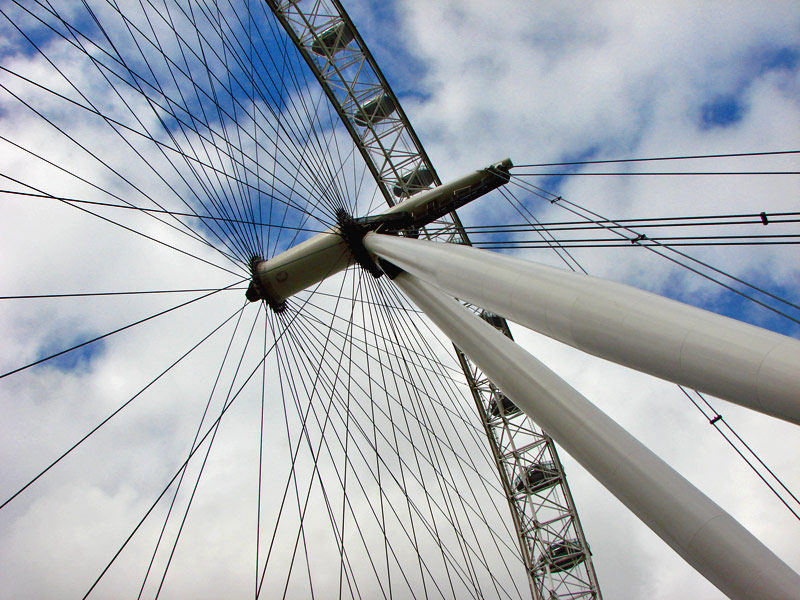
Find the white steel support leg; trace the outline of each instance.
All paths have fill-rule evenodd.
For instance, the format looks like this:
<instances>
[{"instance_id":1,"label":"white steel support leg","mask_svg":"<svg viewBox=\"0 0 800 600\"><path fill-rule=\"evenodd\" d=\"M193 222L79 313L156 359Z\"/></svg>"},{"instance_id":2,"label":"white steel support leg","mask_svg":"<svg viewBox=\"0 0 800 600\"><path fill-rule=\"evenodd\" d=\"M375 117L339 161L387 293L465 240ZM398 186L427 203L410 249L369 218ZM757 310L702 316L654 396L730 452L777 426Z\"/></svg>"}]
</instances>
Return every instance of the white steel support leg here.
<instances>
[{"instance_id":1,"label":"white steel support leg","mask_svg":"<svg viewBox=\"0 0 800 600\"><path fill-rule=\"evenodd\" d=\"M452 295L584 351L655 376L700 390L758 411L800 424L800 341L625 285L469 247L370 233L365 236L364 243L369 251Z\"/></svg>"},{"instance_id":2,"label":"white steel support leg","mask_svg":"<svg viewBox=\"0 0 800 600\"><path fill-rule=\"evenodd\" d=\"M785 600L799 597L800 577L728 514L538 360L494 328L434 287L407 273L401 273L393 280L431 320L464 352L479 366L494 383L596 478L689 563L730 598L745 600Z\"/></svg>"}]
</instances>

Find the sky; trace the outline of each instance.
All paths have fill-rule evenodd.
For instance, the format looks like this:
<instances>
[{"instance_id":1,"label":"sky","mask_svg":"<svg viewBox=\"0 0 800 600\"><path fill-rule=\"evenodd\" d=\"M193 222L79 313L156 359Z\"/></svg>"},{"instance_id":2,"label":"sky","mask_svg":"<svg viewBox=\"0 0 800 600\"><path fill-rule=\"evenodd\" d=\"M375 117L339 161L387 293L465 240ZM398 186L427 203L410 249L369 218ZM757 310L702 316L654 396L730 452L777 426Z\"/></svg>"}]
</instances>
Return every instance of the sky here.
<instances>
[{"instance_id":1,"label":"sky","mask_svg":"<svg viewBox=\"0 0 800 600\"><path fill-rule=\"evenodd\" d=\"M14 599L82 595L184 459L212 387L211 415L233 396L238 403L226 414L163 591L164 597L227 597L252 594L256 519L268 522L279 510L291 446L303 437L297 412L311 394L323 406L327 387L311 370L325 344L357 346L351 359L327 366L340 385L369 386L363 370L376 357L390 363L389 347L374 335L405 325L375 324L375 314L320 294L303 294L282 321L246 308L239 289L220 293L0 380L0 485L4 499L226 319L223 328L54 469L0 511L0 587ZM373 2L345 3L444 181L509 156L517 165L562 161L796 150L800 134L800 8L793 2L665 2L643 6L620 2L510 2L487 9L485 2ZM9 3L2 3L0 94L0 188L21 191L20 181L56 196L106 202L163 203L172 210L195 209L207 197L248 192L210 176L205 187L194 185L190 163L173 166L152 142L130 132L148 130L164 147L199 148L234 115L242 122L236 160L210 152L201 161L249 182L262 167L276 197L298 201L319 182L291 183L297 171L267 138L246 136L292 112L289 106L247 96L246 86L215 106L162 63L141 61L132 45L123 51L141 78L177 101L172 114L121 84L116 95L90 60ZM242 264L139 212L93 206L97 213L194 255L190 256L50 199L3 193L0 274L3 296L76 292L222 288L247 278ZM314 566L316 592L334 596L342 582L330 520L351 528L350 574L367 573L372 549L385 550L371 511L386 508L370 475L373 463L394 474L403 462L412 474L418 452L389 432L437 442L414 418L449 437L440 458L491 479L490 464L455 458L448 447L472 434L456 417L469 413L463 384L449 384L439 406L398 380L354 393L353 423L370 424L362 399L402 412L372 418L376 431L344 438L359 447L352 464L341 461L340 435L348 422L344 405L322 437L318 421L307 441L324 444L319 469L329 497L314 482L313 452L302 450L278 542L270 573L283 572L291 559L303 486L312 481L306 532L297 560ZM800 571L799 524L674 385L595 358L513 325L515 339L730 513L789 565ZM613 219L799 211L800 179L795 176L546 177L525 179L588 210ZM605 598L719 598L723 597L563 451L561 455ZM0 301L0 366L3 373L198 296L200 293ZM585 270L800 338L798 323L759 307L641 247L581 249L572 253ZM800 289L800 250L786 246L686 247L687 254L796 303ZM711 403L793 491L800 486L798 427L710 397ZM161 502L92 596L136 595L168 504ZM797 155L652 164L655 170L800 170ZM201 58L184 54L163 21L144 21L135 2L119 2L130 27L154 28L173 64L196 70ZM459 212L466 225L522 222L504 197L493 193ZM351 271L317 291L399 303L384 280L379 292ZM375 199L356 157L350 156L341 185L350 208L357 212ZM541 223L575 219L562 206L523 192L512 188ZM318 91L261 82L333 123ZM79 4L64 3L60 15L100 44L91 53L102 60L102 38ZM119 135L101 118L26 83L8 71L26 76L131 128ZM107 3L93 5L112 40L131 40L130 32ZM438 361L457 367L433 332L425 330L400 344L407 350L423 339ZM345 507L336 485L342 464L365 476ZM212 59L220 87L228 74L246 81L247 69L219 55ZM398 518L390 521L398 558L415 563ZM331 223L288 210L285 224L319 230ZM552 250L515 249L522 258L565 267ZM86 147L71 143L10 94L24 98ZM337 157L320 153L310 138L294 148L314 157L321 172ZM218 226L192 221L201 236L235 246ZM271 352L262 373L260 344L283 343L302 332L309 337ZM308 597L302 564L289 584L287 597ZM61 77L15 30L8 16L64 71ZM455 498L464 523L491 511ZM199 47L178 8L170 12L188 47ZM364 517L362 545L352 528L357 519L331 517L330 507ZM287 63L281 44L268 36L256 45ZM289 229L265 245L269 256L292 243ZM467 473L443 482L464 478L463 493L473 493L484 480ZM266 485L260 514L253 510L259 472ZM406 574L392 565L397 597L410 597L409 589L398 582ZM281 578L268 576L265 590L280 596ZM280 222L284 204L276 199L267 218ZM588 165L583 171L640 169L627 166ZM328 310L341 315L327 343ZM770 224L769 231L796 233L796 225ZM233 395L251 371L255 379L240 396ZM443 577L432 557L428 582ZM384 496L403 507L398 486ZM648 237L675 234L675 229L650 229ZM733 226L724 233L752 233L752 226ZM380 590L364 582L361 594L378 596ZM369 435L383 460L370 459ZM251 24L274 33L267 17ZM422 417L413 410L434 406L434 414ZM400 413L413 424L394 429ZM49 158L46 165L19 145ZM405 409L392 398L411 395ZM260 563L269 549L260 537ZM400 313L419 319L408 304ZM445 518L431 505L419 509ZM199 31L215 39L207 22ZM179 120L198 128L186 133Z\"/></svg>"}]
</instances>

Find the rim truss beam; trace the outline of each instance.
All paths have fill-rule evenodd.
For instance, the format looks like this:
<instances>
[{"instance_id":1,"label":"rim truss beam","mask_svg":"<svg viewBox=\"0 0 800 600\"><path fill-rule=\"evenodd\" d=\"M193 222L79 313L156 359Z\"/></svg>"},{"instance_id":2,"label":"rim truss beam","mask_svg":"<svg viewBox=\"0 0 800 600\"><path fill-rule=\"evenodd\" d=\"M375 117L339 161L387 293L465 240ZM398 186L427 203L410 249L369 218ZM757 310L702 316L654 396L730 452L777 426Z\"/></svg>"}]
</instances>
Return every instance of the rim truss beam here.
<instances>
[{"instance_id":1,"label":"rim truss beam","mask_svg":"<svg viewBox=\"0 0 800 600\"><path fill-rule=\"evenodd\" d=\"M800 577L728 514L538 360L441 291L408 273L401 272L393 280L447 336L479 365L518 406L541 424L562 446L612 493L690 564L729 597L738 600L777 600L793 597L800 588Z\"/></svg>"},{"instance_id":2,"label":"rim truss beam","mask_svg":"<svg viewBox=\"0 0 800 600\"><path fill-rule=\"evenodd\" d=\"M526 414L518 409L458 346L454 346L463 370L466 374L477 410L481 418L509 505L533 597L542 600L561 598L602 600L589 549L555 444ZM505 319L485 311L478 311L480 317L508 338L514 340ZM560 549L565 549L568 560L559 566L559 558L553 555Z\"/></svg>"},{"instance_id":3,"label":"rim truss beam","mask_svg":"<svg viewBox=\"0 0 800 600\"><path fill-rule=\"evenodd\" d=\"M431 186L441 185L441 181L394 93L339 0L265 0L316 77L362 156L388 206ZM456 213L452 212L436 221L437 237L451 242L468 244L469 240Z\"/></svg>"},{"instance_id":4,"label":"rim truss beam","mask_svg":"<svg viewBox=\"0 0 800 600\"><path fill-rule=\"evenodd\" d=\"M372 172L384 197L391 207L397 200L432 185L441 184L432 164L397 99L357 30L339 2L335 0L321 0L300 2L291 0L266 0L321 84ZM412 172L420 173L424 169L428 174L422 179L404 179Z\"/></svg>"},{"instance_id":5,"label":"rim truss beam","mask_svg":"<svg viewBox=\"0 0 800 600\"><path fill-rule=\"evenodd\" d=\"M352 22L338 0L266 0L316 77L360 152L390 207L431 186L441 186L441 181L396 97ZM506 492L533 598L544 598L545 585L549 591L548 599L601 598L589 550L552 440L523 415L500 414L499 419L488 413L494 393L481 371L467 356L455 349L488 436L500 478ZM535 568L536 560L560 541L560 536L578 543L583 562L574 568L557 571ZM512 492L516 478L535 462L555 463L558 473L557 481L547 490L521 494ZM471 243L454 210L430 223L420 234L427 238L467 245ZM494 317L495 325L510 333L503 317ZM334 261L328 267L332 273L338 265ZM546 528L546 523L559 523L560 530L554 525ZM349 264L351 258L344 256L344 264ZM372 104L377 99L389 99Z\"/></svg>"}]
</instances>

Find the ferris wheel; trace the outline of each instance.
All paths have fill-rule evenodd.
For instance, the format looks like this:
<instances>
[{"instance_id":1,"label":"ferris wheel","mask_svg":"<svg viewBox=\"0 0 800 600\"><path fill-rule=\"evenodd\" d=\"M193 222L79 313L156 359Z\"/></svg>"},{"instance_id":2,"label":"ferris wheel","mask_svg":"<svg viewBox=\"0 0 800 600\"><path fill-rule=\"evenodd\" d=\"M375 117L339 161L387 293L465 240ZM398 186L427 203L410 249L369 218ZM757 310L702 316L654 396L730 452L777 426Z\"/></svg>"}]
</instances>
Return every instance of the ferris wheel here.
<instances>
[{"instance_id":1,"label":"ferris wheel","mask_svg":"<svg viewBox=\"0 0 800 600\"><path fill-rule=\"evenodd\" d=\"M359 31L338 1L142 2L132 9L112 1L95 5L8 4L2 12L17 45L2 65L5 231L19 251L8 268L9 291L1 300L13 345L3 358L4 416L9 431L1 517L17 595L169 596L518 598L601 598L602 578L565 473L561 447L707 579L732 598L788 598L800 588L799 576L727 513L514 341L508 320L594 355L677 383L692 400L712 410L704 392L793 423L800 422L797 340L628 287L482 250L524 248L511 234L535 234L572 269L581 268L557 232L570 228L602 231L590 244L641 247L728 284L723 274L648 232L655 223L612 220L536 185L543 165L520 165L501 155L443 182ZM463 223L455 211L484 196L512 204L524 224ZM523 200L530 195L563 208L573 217L556 224L540 223ZM778 314L796 323L798 306L769 291L737 279ZM734 225L797 222L797 213L718 216Z\"/></svg>"}]
</instances>

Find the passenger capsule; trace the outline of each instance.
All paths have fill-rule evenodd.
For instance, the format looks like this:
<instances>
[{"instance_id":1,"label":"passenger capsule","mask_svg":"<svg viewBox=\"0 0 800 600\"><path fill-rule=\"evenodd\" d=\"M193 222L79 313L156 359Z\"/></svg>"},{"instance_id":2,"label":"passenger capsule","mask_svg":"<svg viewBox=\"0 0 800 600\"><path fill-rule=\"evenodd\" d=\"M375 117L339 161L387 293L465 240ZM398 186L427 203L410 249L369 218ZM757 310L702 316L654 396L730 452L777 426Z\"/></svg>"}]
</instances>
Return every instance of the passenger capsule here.
<instances>
[{"instance_id":1,"label":"passenger capsule","mask_svg":"<svg viewBox=\"0 0 800 600\"><path fill-rule=\"evenodd\" d=\"M508 417L515 415L521 412L520 408L515 405L507 396L499 392L497 392L495 396L493 396L489 404L488 411L493 418L497 418L504 414Z\"/></svg>"},{"instance_id":2,"label":"passenger capsule","mask_svg":"<svg viewBox=\"0 0 800 600\"><path fill-rule=\"evenodd\" d=\"M354 38L352 30L348 27L346 23L342 22L327 28L315 35L316 38L310 49L316 54L322 56L326 56L334 54L345 48Z\"/></svg>"},{"instance_id":3,"label":"passenger capsule","mask_svg":"<svg viewBox=\"0 0 800 600\"><path fill-rule=\"evenodd\" d=\"M411 195L429 187L434 181L433 173L427 167L421 166L402 175L393 188L393 194L397 197L403 196L406 192Z\"/></svg>"},{"instance_id":4,"label":"passenger capsule","mask_svg":"<svg viewBox=\"0 0 800 600\"><path fill-rule=\"evenodd\" d=\"M529 465L514 481L514 488L516 492L536 493L548 489L557 483L559 479L559 474L554 463L549 460Z\"/></svg>"},{"instance_id":5,"label":"passenger capsule","mask_svg":"<svg viewBox=\"0 0 800 600\"><path fill-rule=\"evenodd\" d=\"M495 328L502 329L503 325L503 317L489 311L484 310L480 313L481 318L487 322Z\"/></svg>"},{"instance_id":6,"label":"passenger capsule","mask_svg":"<svg viewBox=\"0 0 800 600\"><path fill-rule=\"evenodd\" d=\"M585 554L581 548L578 540L566 540L551 544L539 558L534 566L534 571L543 571L548 567L550 572L555 573L566 571L571 569L583 562L586 558Z\"/></svg>"},{"instance_id":7,"label":"passenger capsule","mask_svg":"<svg viewBox=\"0 0 800 600\"><path fill-rule=\"evenodd\" d=\"M394 103L388 94L382 94L369 100L362 105L361 108L354 113L353 118L354 122L359 125L365 127L370 124L374 125L385 119L394 112L396 108Z\"/></svg>"}]
</instances>

